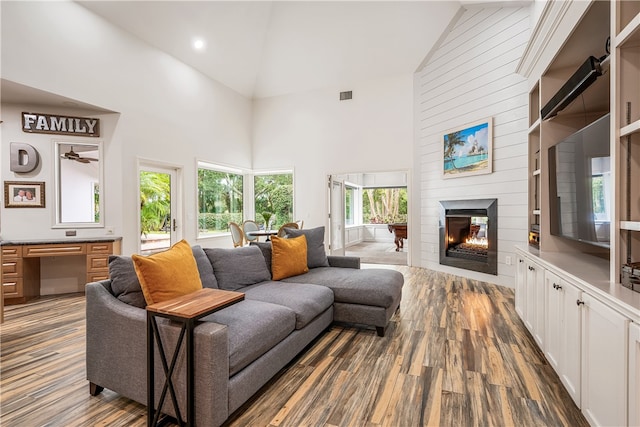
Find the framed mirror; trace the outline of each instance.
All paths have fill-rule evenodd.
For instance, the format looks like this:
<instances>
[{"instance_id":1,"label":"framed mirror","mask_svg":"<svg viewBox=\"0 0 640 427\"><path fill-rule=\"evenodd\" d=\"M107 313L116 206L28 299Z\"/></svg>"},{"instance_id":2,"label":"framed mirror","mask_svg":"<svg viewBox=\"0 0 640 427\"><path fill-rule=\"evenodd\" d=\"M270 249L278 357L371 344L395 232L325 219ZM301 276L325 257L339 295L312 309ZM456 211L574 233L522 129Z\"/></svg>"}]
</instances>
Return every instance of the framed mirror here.
<instances>
[{"instance_id":1,"label":"framed mirror","mask_svg":"<svg viewBox=\"0 0 640 427\"><path fill-rule=\"evenodd\" d=\"M54 228L95 228L104 226L103 210L104 200L102 188L103 179L103 160L102 145L101 141L91 142L56 141L54 150L55 156L55 221Z\"/></svg>"}]
</instances>

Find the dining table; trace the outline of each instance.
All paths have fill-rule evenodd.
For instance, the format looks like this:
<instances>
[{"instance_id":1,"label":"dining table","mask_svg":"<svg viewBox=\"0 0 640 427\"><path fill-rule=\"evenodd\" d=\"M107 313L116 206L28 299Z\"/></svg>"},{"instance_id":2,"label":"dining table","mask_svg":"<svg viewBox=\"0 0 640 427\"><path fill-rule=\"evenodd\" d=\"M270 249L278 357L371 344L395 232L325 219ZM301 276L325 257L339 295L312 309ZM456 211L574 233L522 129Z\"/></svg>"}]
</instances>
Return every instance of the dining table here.
<instances>
[{"instance_id":1,"label":"dining table","mask_svg":"<svg viewBox=\"0 0 640 427\"><path fill-rule=\"evenodd\" d=\"M254 231L248 231L247 230L246 235L252 237L256 236L258 237L262 236L266 236L266 241L271 241L270 237L278 234L278 230L256 230Z\"/></svg>"}]
</instances>

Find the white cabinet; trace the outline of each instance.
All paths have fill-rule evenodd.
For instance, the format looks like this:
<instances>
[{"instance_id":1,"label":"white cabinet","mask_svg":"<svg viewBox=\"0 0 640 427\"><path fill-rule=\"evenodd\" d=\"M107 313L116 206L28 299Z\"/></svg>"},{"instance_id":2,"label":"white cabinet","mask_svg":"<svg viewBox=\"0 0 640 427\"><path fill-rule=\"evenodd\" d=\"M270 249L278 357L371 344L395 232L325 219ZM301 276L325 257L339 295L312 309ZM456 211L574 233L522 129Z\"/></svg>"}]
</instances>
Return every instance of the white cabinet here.
<instances>
[{"instance_id":1,"label":"white cabinet","mask_svg":"<svg viewBox=\"0 0 640 427\"><path fill-rule=\"evenodd\" d=\"M583 414L591 425L612 426L620 426L627 425L627 369L628 319L588 294L584 293L577 303L582 308L582 332L581 407Z\"/></svg>"},{"instance_id":2,"label":"white cabinet","mask_svg":"<svg viewBox=\"0 0 640 427\"><path fill-rule=\"evenodd\" d=\"M562 342L561 337L563 328L562 289L560 277L548 271L545 271L546 304L547 314L545 326L546 332L546 344L544 350L545 355L552 368L558 373L560 372Z\"/></svg>"},{"instance_id":3,"label":"white cabinet","mask_svg":"<svg viewBox=\"0 0 640 427\"><path fill-rule=\"evenodd\" d=\"M546 335L544 351L547 359L556 372L575 403L580 407L581 349L581 311L576 302L581 298L582 294L578 288L563 280L555 274L545 270L546 312Z\"/></svg>"},{"instance_id":4,"label":"white cabinet","mask_svg":"<svg viewBox=\"0 0 640 427\"><path fill-rule=\"evenodd\" d=\"M634 323L629 325L629 388L628 411L629 426L640 426L640 324Z\"/></svg>"},{"instance_id":5,"label":"white cabinet","mask_svg":"<svg viewBox=\"0 0 640 427\"><path fill-rule=\"evenodd\" d=\"M560 334L561 344L561 369L558 373L562 382L576 404L576 405L581 406L581 384L582 344L582 314L577 302L582 300L582 291L578 288L568 282L563 280L561 283L561 306L563 326Z\"/></svg>"},{"instance_id":6,"label":"white cabinet","mask_svg":"<svg viewBox=\"0 0 640 427\"><path fill-rule=\"evenodd\" d=\"M526 264L524 258L518 255L517 260L517 265L515 283L515 306L516 312L523 321L525 317L524 312L525 291L526 271Z\"/></svg>"},{"instance_id":7,"label":"white cabinet","mask_svg":"<svg viewBox=\"0 0 640 427\"><path fill-rule=\"evenodd\" d=\"M544 348L545 320L545 301L544 272L542 268L536 263L529 259L524 258L524 279L521 288L524 298L524 303L523 318L525 325L541 348ZM521 263L519 262L519 269Z\"/></svg>"},{"instance_id":8,"label":"white cabinet","mask_svg":"<svg viewBox=\"0 0 640 427\"><path fill-rule=\"evenodd\" d=\"M592 426L640 426L640 322L634 324L638 316L604 294L602 289L540 257L519 248L515 302L520 307L518 313L571 397ZM586 264L581 268L588 269Z\"/></svg>"}]
</instances>

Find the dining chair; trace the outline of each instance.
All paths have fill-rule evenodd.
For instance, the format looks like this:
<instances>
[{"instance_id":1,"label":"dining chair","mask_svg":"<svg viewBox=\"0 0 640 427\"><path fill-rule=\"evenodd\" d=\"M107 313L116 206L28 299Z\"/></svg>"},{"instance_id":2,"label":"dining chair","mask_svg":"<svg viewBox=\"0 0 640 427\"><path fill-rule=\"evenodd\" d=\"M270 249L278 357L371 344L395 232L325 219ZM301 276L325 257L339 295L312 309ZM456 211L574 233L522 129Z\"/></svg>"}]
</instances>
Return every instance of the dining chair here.
<instances>
[{"instance_id":1,"label":"dining chair","mask_svg":"<svg viewBox=\"0 0 640 427\"><path fill-rule=\"evenodd\" d=\"M295 222L290 222L282 225L278 230L277 236L280 237L285 237L285 228L292 228L297 229L299 228L297 223Z\"/></svg>"},{"instance_id":2,"label":"dining chair","mask_svg":"<svg viewBox=\"0 0 640 427\"><path fill-rule=\"evenodd\" d=\"M230 230L234 248L243 246L244 244L244 234L242 229L237 223L233 222L229 222L228 226Z\"/></svg>"},{"instance_id":3,"label":"dining chair","mask_svg":"<svg viewBox=\"0 0 640 427\"><path fill-rule=\"evenodd\" d=\"M299 220L295 221L295 222L300 230L301 228L302 230L303 226L304 221L302 220Z\"/></svg>"},{"instance_id":4,"label":"dining chair","mask_svg":"<svg viewBox=\"0 0 640 427\"><path fill-rule=\"evenodd\" d=\"M256 222L252 220L245 220L242 225L242 229L244 232L245 239L249 242L255 241L259 241L259 236L250 236L249 232L255 231L259 231L259 228Z\"/></svg>"}]
</instances>

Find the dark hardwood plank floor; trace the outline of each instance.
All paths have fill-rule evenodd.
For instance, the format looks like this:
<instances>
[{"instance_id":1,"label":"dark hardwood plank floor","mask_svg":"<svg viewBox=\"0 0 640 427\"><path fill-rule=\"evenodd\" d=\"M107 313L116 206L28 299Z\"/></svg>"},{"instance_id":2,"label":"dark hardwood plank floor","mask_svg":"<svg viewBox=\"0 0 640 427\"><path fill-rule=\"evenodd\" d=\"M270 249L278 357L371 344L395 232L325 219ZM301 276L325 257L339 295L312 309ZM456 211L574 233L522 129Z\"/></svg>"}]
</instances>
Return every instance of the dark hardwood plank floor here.
<instances>
[{"instance_id":1,"label":"dark hardwood plank floor","mask_svg":"<svg viewBox=\"0 0 640 427\"><path fill-rule=\"evenodd\" d=\"M394 317L385 337L379 338L373 328L335 324L229 419L227 426L404 426L434 425L453 426L502 426L511 425L584 426L588 425L516 314L512 289L418 268L396 267L406 278L401 309ZM109 390L91 398L85 375L85 306L83 294L44 297L28 304L7 307L5 322L1 327L0 424L6 426L141 426L146 425L146 408Z\"/></svg>"}]
</instances>

